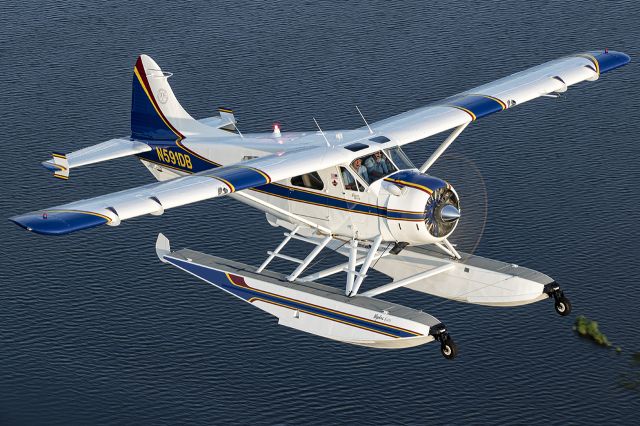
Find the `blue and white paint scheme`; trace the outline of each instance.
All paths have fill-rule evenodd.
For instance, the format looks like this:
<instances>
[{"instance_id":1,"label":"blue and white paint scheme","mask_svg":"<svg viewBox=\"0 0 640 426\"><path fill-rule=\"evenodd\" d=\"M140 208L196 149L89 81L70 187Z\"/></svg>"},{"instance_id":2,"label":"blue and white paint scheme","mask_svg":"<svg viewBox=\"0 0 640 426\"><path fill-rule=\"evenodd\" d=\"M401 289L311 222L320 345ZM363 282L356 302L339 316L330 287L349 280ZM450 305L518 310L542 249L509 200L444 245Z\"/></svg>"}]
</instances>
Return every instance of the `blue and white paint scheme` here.
<instances>
[{"instance_id":1,"label":"blue and white paint scheme","mask_svg":"<svg viewBox=\"0 0 640 426\"><path fill-rule=\"evenodd\" d=\"M287 314L277 314L283 324L291 309L315 319L293 322L306 331L347 342L375 340L360 329L353 340L347 336L361 324L357 322L340 322L345 334L331 335L320 324L320 309L336 310L336 298L315 294L292 297L297 282L310 282L346 271L345 298L371 298L400 286L459 301L495 306L516 306L553 296L558 314L567 315L571 306L559 286L544 274L524 276L516 271L458 252L450 241L462 214L460 198L450 183L426 173L433 164L470 123L542 96L555 97L577 83L598 80L600 75L627 64L631 58L622 52L603 50L570 55L475 88L430 105L350 130L283 132L277 127L273 132L244 134L239 130L232 109L220 108L217 116L195 120L178 102L167 80L172 76L147 55L141 55L134 66L132 84L131 134L66 154L56 153L42 165L60 179L69 180L71 169L130 155L137 156L158 181L143 186L12 217L12 221L30 231L45 235L59 235L104 225L117 226L126 220L147 214L160 215L167 209L226 195L265 212L269 223L287 229L284 240L249 277L222 269L209 268L166 253L162 260L244 298L249 291L219 279L222 272L240 276L252 288L268 288L269 295L252 304L274 312L285 308ZM452 131L420 168L413 165L402 152L402 146L446 131ZM407 326L426 338L400 337L415 342L440 341L444 357L455 358L456 349L442 324L433 329ZM286 279L289 284L265 283L259 278L274 257L292 261L298 265ZM322 249L333 249L349 259L345 264L306 276L302 275ZM371 267L391 277L391 283L359 295L359 289ZM283 255L280 250L292 239L299 239L316 246L306 257L299 259ZM299 309L305 299L319 310ZM299 301L275 303L278 297ZM375 347L403 347L376 343ZM419 249L433 247L439 254Z\"/></svg>"}]
</instances>

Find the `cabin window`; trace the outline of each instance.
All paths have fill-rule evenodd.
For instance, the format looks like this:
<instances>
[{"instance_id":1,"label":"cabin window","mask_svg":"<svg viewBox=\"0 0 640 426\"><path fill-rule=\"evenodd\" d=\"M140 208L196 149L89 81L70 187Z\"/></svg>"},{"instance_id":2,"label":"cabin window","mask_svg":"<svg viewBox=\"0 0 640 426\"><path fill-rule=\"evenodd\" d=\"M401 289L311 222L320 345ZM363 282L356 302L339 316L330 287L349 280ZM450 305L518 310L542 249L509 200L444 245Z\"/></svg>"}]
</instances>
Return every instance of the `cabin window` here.
<instances>
[{"instance_id":1,"label":"cabin window","mask_svg":"<svg viewBox=\"0 0 640 426\"><path fill-rule=\"evenodd\" d=\"M402 170L405 169L414 169L416 168L403 152L400 147L391 148L386 150L385 151L396 165L398 169Z\"/></svg>"},{"instance_id":2,"label":"cabin window","mask_svg":"<svg viewBox=\"0 0 640 426\"><path fill-rule=\"evenodd\" d=\"M353 173L344 167L340 167L340 172L345 189L347 190L363 192L365 191L364 185L355 177Z\"/></svg>"},{"instance_id":3,"label":"cabin window","mask_svg":"<svg viewBox=\"0 0 640 426\"><path fill-rule=\"evenodd\" d=\"M301 187L317 190L324 190L324 184L322 180L317 172L313 172L307 174L296 176L291 178L291 185Z\"/></svg>"}]
</instances>

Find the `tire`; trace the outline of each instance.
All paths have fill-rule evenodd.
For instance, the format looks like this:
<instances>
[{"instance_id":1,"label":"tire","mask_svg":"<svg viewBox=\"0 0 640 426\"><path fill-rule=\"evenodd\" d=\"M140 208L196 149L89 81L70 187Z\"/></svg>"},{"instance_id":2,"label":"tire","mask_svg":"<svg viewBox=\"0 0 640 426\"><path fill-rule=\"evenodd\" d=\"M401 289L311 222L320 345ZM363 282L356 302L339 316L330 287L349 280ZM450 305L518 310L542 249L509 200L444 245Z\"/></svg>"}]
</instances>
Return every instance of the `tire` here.
<instances>
[{"instance_id":1,"label":"tire","mask_svg":"<svg viewBox=\"0 0 640 426\"><path fill-rule=\"evenodd\" d=\"M456 345L450 337L447 337L441 344L441 352L443 356L444 357L449 360L453 360L457 355L458 350Z\"/></svg>"},{"instance_id":2,"label":"tire","mask_svg":"<svg viewBox=\"0 0 640 426\"><path fill-rule=\"evenodd\" d=\"M570 314L572 309L572 306L570 302L567 298L563 297L560 297L555 304L555 309L558 314L562 316L566 316Z\"/></svg>"}]
</instances>

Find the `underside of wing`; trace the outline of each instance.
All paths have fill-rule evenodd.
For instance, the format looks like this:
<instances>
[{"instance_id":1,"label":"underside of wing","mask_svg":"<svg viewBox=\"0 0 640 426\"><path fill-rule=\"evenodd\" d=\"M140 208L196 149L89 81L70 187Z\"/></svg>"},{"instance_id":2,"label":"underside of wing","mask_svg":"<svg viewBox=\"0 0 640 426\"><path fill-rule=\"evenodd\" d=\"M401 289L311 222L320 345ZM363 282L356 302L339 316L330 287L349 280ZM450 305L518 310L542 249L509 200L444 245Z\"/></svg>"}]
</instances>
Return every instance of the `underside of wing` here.
<instances>
[{"instance_id":1,"label":"underside of wing","mask_svg":"<svg viewBox=\"0 0 640 426\"><path fill-rule=\"evenodd\" d=\"M555 60L458 94L426 107L415 109L374 123L370 126L377 132L390 138L401 145L420 140L439 133L468 123L491 114L507 109L545 95L563 93L568 87L583 81L597 80L600 75L629 63L630 59L625 53L611 51L592 51Z\"/></svg>"}]
</instances>

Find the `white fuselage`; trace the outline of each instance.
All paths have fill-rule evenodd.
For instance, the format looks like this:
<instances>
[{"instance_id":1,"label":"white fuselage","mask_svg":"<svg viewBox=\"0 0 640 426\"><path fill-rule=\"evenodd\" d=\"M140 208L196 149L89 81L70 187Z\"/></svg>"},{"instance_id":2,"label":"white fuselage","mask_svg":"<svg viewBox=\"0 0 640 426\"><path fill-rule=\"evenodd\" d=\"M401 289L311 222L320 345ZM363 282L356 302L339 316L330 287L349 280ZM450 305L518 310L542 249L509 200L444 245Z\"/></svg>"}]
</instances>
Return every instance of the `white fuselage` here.
<instances>
[{"instance_id":1,"label":"white fuselage","mask_svg":"<svg viewBox=\"0 0 640 426\"><path fill-rule=\"evenodd\" d=\"M394 183L381 178L367 182L350 167L353 157L364 156L375 151L377 147L346 156L344 165L321 168L322 161L318 162L320 168L313 174L302 175L230 195L239 201L265 212L271 225L290 227L291 221L275 213L273 207L304 219L330 231L332 235L350 239L371 240L381 234L384 241L394 242L401 241L413 244L426 244L443 240L430 234L425 221L425 207L431 195L421 185L399 187ZM190 153L210 162L231 163L262 156L267 153L250 146L229 146L196 141L190 143L184 141ZM156 178L162 181L185 175L190 173L160 161L141 159ZM358 183L349 186L349 176ZM403 172L401 167L395 167L395 172ZM158 159L163 160L163 156L158 153ZM417 174L416 169L411 169L411 173ZM244 193L252 196L247 198ZM262 203L255 202L256 198Z\"/></svg>"}]
</instances>

